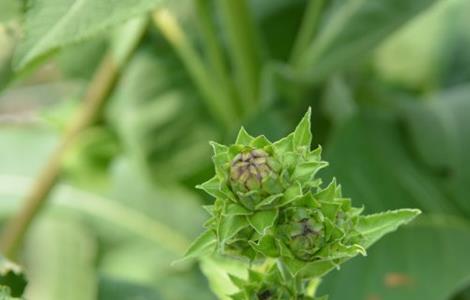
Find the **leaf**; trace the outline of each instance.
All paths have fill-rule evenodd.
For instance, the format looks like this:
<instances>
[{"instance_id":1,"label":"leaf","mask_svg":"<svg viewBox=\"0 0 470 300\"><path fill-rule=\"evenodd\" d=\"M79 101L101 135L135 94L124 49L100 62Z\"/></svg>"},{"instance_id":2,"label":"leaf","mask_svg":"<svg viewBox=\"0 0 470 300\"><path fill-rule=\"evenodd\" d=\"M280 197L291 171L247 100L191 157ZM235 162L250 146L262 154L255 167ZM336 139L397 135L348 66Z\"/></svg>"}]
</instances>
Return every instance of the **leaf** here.
<instances>
[{"instance_id":1,"label":"leaf","mask_svg":"<svg viewBox=\"0 0 470 300\"><path fill-rule=\"evenodd\" d=\"M249 145L255 138L250 135L245 129L243 126L242 126L238 133L235 143L235 144L244 145Z\"/></svg>"},{"instance_id":2,"label":"leaf","mask_svg":"<svg viewBox=\"0 0 470 300\"><path fill-rule=\"evenodd\" d=\"M289 152L294 150L294 145L293 141L294 137L294 134L289 134L288 136L281 139L273 143L273 145L274 149L280 153Z\"/></svg>"},{"instance_id":3,"label":"leaf","mask_svg":"<svg viewBox=\"0 0 470 300\"><path fill-rule=\"evenodd\" d=\"M0 286L8 287L9 291L8 290L9 295L17 297L21 297L23 293L26 286L27 282L25 275L22 268L20 266L16 265L8 260L2 256L0 256Z\"/></svg>"},{"instance_id":4,"label":"leaf","mask_svg":"<svg viewBox=\"0 0 470 300\"><path fill-rule=\"evenodd\" d=\"M263 256L268 257L273 257L275 258L280 256L280 252L277 246L276 239L271 235L265 235L260 239L258 243L255 243L250 241L251 246L257 251L261 253Z\"/></svg>"},{"instance_id":5,"label":"leaf","mask_svg":"<svg viewBox=\"0 0 470 300\"><path fill-rule=\"evenodd\" d=\"M133 282L120 279L113 278L109 276L105 276L100 278L99 285L98 300L108 300L112 299L117 300L142 299L147 299L158 300L163 299L157 290L148 285L145 285Z\"/></svg>"},{"instance_id":6,"label":"leaf","mask_svg":"<svg viewBox=\"0 0 470 300\"><path fill-rule=\"evenodd\" d=\"M211 149L207 145L207 140L218 140L217 130L209 126L205 113L199 104L200 99L182 65L168 45L162 42L156 50L153 46L140 47L132 57L125 68L105 110L106 118L116 132L118 137L122 142L124 150L132 159L135 164L157 182L167 182L172 183L177 179L183 179L208 168ZM157 50L158 56L154 55ZM148 138L157 136L159 138Z\"/></svg>"},{"instance_id":7,"label":"leaf","mask_svg":"<svg viewBox=\"0 0 470 300\"><path fill-rule=\"evenodd\" d=\"M459 213L463 213L470 218L470 201L468 201L469 189L467 184L470 180L470 161L467 154L470 148L470 120L468 116L470 112L470 105L468 98L470 91L470 85L464 85L440 92L422 103L407 103L402 106L403 115L405 120L412 147L419 160L432 170L438 177L440 189L449 197L450 201L459 208Z\"/></svg>"},{"instance_id":8,"label":"leaf","mask_svg":"<svg viewBox=\"0 0 470 300\"><path fill-rule=\"evenodd\" d=\"M408 223L420 214L421 214L421 211L414 209L399 209L401 210L389 211L385 212L361 217L359 219L357 230L363 235L365 239L364 246L368 247L377 241L382 237L387 234L396 230L400 226Z\"/></svg>"},{"instance_id":9,"label":"leaf","mask_svg":"<svg viewBox=\"0 0 470 300\"><path fill-rule=\"evenodd\" d=\"M301 64L304 75L311 80L318 80L341 68L352 65L368 55L385 39L392 33L436 2L435 0L418 0L414 1L402 0L379 1L373 0L358 0L345 2L339 0L334 2L326 13L327 17L317 37L306 51Z\"/></svg>"},{"instance_id":10,"label":"leaf","mask_svg":"<svg viewBox=\"0 0 470 300\"><path fill-rule=\"evenodd\" d=\"M0 300L13 300L17 299L19 300L19 298L14 298L11 296L11 292L9 288L5 286L0 286Z\"/></svg>"},{"instance_id":11,"label":"leaf","mask_svg":"<svg viewBox=\"0 0 470 300\"><path fill-rule=\"evenodd\" d=\"M216 247L217 238L214 232L210 230L203 233L192 243L190 247L184 255L184 259L196 258L207 255L213 253Z\"/></svg>"},{"instance_id":12,"label":"leaf","mask_svg":"<svg viewBox=\"0 0 470 300\"><path fill-rule=\"evenodd\" d=\"M18 47L14 62L17 68L24 68L28 65L32 64L39 59L49 54L53 51L80 41L87 39L100 33L105 33L110 28L136 16L142 15L156 7L163 0L106 0L102 1L82 0L56 0L52 1L44 0L35 0L31 5L26 16L25 30L26 32L25 37Z\"/></svg>"},{"instance_id":13,"label":"leaf","mask_svg":"<svg viewBox=\"0 0 470 300\"><path fill-rule=\"evenodd\" d=\"M297 149L301 147L309 150L311 145L312 140L311 125L311 107L309 107L307 112L297 126L294 132L293 140L294 148Z\"/></svg>"},{"instance_id":14,"label":"leaf","mask_svg":"<svg viewBox=\"0 0 470 300\"><path fill-rule=\"evenodd\" d=\"M394 300L398 299L419 300L423 299L432 300L450 299L451 295L464 284L468 282L470 271L466 263L470 246L470 227L463 222L455 222L449 219L442 219L434 221L422 217L411 226L405 227L393 234L386 237L369 251L367 258L357 258L344 265L339 272L335 271L330 273L322 282L319 288L319 294L330 294L330 300L338 300L342 299L359 300L377 298L384 300ZM446 275L442 277L444 271Z\"/></svg>"},{"instance_id":15,"label":"leaf","mask_svg":"<svg viewBox=\"0 0 470 300\"><path fill-rule=\"evenodd\" d=\"M26 267L28 271L29 283L25 296L26 299L48 300L52 299L89 300L95 299L97 286L94 276L96 248L95 242L87 231L80 224L68 216L53 217L52 215L46 215L37 221L27 237L25 245L25 257Z\"/></svg>"},{"instance_id":16,"label":"leaf","mask_svg":"<svg viewBox=\"0 0 470 300\"><path fill-rule=\"evenodd\" d=\"M223 194L220 190L220 182L219 177L215 176L213 177L207 181L195 187L204 191L210 195L216 198L223 196Z\"/></svg>"},{"instance_id":17,"label":"leaf","mask_svg":"<svg viewBox=\"0 0 470 300\"><path fill-rule=\"evenodd\" d=\"M364 205L366 212L375 212L406 207L418 208L426 212L436 212L455 215L461 214L457 208L445 195L442 189L442 180L431 173L425 172L410 152L409 146L402 135L396 120L391 114L371 112L353 118L336 130L326 148L325 159L330 162L330 167L321 172L327 182L333 177L337 177L342 186L343 193L352 199L354 206Z\"/></svg>"},{"instance_id":18,"label":"leaf","mask_svg":"<svg viewBox=\"0 0 470 300\"><path fill-rule=\"evenodd\" d=\"M261 234L265 234L266 230L273 226L274 223L277 218L278 214L278 210L268 210L266 211L262 211L256 212L252 215L248 217L248 221L253 228L259 233Z\"/></svg>"},{"instance_id":19,"label":"leaf","mask_svg":"<svg viewBox=\"0 0 470 300\"><path fill-rule=\"evenodd\" d=\"M227 296L235 293L239 290L230 278L234 276L240 278L247 278L248 276L247 271L248 265L239 260L235 260L227 257L211 256L202 259L200 265L202 271L209 281L210 287L220 300L230 300L231 298Z\"/></svg>"},{"instance_id":20,"label":"leaf","mask_svg":"<svg viewBox=\"0 0 470 300\"><path fill-rule=\"evenodd\" d=\"M6 0L8 1L2 1L0 4L0 23L6 22L10 21L10 20L18 17L21 15L22 7L21 8L22 3L19 1L12 1Z\"/></svg>"},{"instance_id":21,"label":"leaf","mask_svg":"<svg viewBox=\"0 0 470 300\"><path fill-rule=\"evenodd\" d=\"M220 238L220 242L224 242L230 239L235 236L238 232L247 226L248 226L248 222L246 220L245 216L235 215L230 215L232 216L227 216L221 219L220 226L218 229L218 235L216 235Z\"/></svg>"}]
</instances>

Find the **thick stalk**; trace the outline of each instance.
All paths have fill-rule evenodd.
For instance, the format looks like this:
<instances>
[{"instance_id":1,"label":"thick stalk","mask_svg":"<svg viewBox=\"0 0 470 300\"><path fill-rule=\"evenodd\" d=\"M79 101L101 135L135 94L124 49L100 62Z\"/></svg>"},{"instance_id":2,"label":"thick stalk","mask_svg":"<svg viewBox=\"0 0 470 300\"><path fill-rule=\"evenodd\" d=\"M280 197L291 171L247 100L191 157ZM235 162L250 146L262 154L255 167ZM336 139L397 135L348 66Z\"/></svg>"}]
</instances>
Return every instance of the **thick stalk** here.
<instances>
[{"instance_id":1,"label":"thick stalk","mask_svg":"<svg viewBox=\"0 0 470 300\"><path fill-rule=\"evenodd\" d=\"M13 259L24 238L25 233L34 219L38 214L44 205L60 174L62 162L65 155L71 144L73 144L78 134L93 123L97 117L102 106L115 81L117 74L117 67L112 57L109 53L104 58L96 72L83 100L82 104L75 117L71 122L64 136L44 167L24 200L23 206L19 211L7 224L0 241L1 248L4 255Z\"/></svg>"},{"instance_id":2,"label":"thick stalk","mask_svg":"<svg viewBox=\"0 0 470 300\"><path fill-rule=\"evenodd\" d=\"M218 0L227 35L229 49L231 56L232 64L234 68L238 86L237 87L240 92L242 102L244 106L244 110L248 112L256 107L258 100L261 62L260 64L259 43L257 37L257 31L251 18L246 0Z\"/></svg>"},{"instance_id":3,"label":"thick stalk","mask_svg":"<svg viewBox=\"0 0 470 300\"><path fill-rule=\"evenodd\" d=\"M235 109L232 104L229 94L224 91L222 87L214 83L199 54L193 47L176 19L168 10L160 9L153 14L153 19L155 24L177 53L202 96L209 111L215 119L229 128L235 124L237 119L235 113Z\"/></svg>"},{"instance_id":4,"label":"thick stalk","mask_svg":"<svg viewBox=\"0 0 470 300\"><path fill-rule=\"evenodd\" d=\"M306 50L313 39L317 30L318 25L321 12L324 5L324 0L309 0L302 21L300 28L292 49L290 60L291 64L297 64L299 59L304 51Z\"/></svg>"}]
</instances>

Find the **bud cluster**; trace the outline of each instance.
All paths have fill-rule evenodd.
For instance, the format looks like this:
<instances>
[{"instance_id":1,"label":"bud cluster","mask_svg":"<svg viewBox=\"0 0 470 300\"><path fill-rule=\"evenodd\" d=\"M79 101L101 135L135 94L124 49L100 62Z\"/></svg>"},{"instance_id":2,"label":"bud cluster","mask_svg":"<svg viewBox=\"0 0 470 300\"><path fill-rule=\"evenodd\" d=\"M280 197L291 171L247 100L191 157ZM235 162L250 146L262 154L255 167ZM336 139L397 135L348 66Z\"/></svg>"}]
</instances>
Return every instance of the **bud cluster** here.
<instances>
[{"instance_id":1,"label":"bud cluster","mask_svg":"<svg viewBox=\"0 0 470 300\"><path fill-rule=\"evenodd\" d=\"M392 211L377 215L361 216L362 209L352 207L350 199L343 197L339 186L334 179L327 187L322 187L321 180L315 177L316 173L328 164L321 160L321 147L311 150L310 109L294 131L286 137L276 142L271 142L264 136L252 137L242 127L234 144L227 146L211 142L214 152L215 176L198 187L215 198L214 204L206 207L211 217L205 224L206 231L196 240L188 251L186 258L197 257L213 253L245 259L251 263L265 264L275 262L269 272L258 278L252 272L249 276L255 276L246 283L242 280L232 279L240 288L240 293L232 299L292 299L293 292L297 299L314 299L312 295L303 297L298 288L300 282L305 285L313 278L320 277L346 260L359 254L365 255L365 249L382 236L414 218L420 212L416 210ZM294 281L293 290L287 288L290 279ZM282 265L282 275L276 266Z\"/></svg>"}]
</instances>

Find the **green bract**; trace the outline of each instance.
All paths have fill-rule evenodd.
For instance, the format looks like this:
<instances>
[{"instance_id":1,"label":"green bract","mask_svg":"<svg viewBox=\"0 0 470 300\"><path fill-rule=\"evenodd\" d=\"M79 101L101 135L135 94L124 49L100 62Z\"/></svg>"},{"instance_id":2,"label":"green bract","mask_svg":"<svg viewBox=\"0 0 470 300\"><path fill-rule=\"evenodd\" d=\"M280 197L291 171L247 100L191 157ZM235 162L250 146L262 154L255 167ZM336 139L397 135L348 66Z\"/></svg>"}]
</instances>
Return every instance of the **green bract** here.
<instances>
[{"instance_id":1,"label":"green bract","mask_svg":"<svg viewBox=\"0 0 470 300\"><path fill-rule=\"evenodd\" d=\"M420 212L416 210L401 210L366 216L361 216L362 208L352 207L351 200L342 196L341 189L334 180L325 187L314 175L328 164L321 160L321 147L311 150L310 109L293 132L279 141L271 142L264 136L252 137L242 127L234 144L229 146L212 143L214 151L215 176L198 187L215 197L214 205L205 207L211 216L205 225L207 230L193 244L185 257L194 257L214 253L242 258L252 263L270 266L270 271L258 276L251 271L248 281L239 280L235 282L241 291L233 299L313 299L313 295L306 297L299 293L312 278L320 277L350 258L359 254L366 255L366 249L381 237L414 218ZM297 291L296 297L292 298L293 291ZM282 272L276 268L282 264ZM290 289L288 282L294 283Z\"/></svg>"}]
</instances>

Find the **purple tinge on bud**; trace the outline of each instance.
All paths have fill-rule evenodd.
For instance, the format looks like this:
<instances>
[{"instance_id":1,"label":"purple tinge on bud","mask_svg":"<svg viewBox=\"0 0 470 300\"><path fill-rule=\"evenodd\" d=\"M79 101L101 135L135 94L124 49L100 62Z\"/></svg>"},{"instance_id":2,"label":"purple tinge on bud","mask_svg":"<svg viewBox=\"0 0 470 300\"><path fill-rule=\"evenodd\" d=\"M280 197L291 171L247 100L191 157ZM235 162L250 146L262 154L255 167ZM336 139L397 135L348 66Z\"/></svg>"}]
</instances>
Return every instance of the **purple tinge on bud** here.
<instances>
[{"instance_id":1,"label":"purple tinge on bud","mask_svg":"<svg viewBox=\"0 0 470 300\"><path fill-rule=\"evenodd\" d=\"M270 175L273 171L268 162L270 156L265 151L257 149L240 153L232 160L230 171L230 178L232 183L232 187L237 187L236 189L242 188L243 192L259 189L262 185L263 179Z\"/></svg>"}]
</instances>

